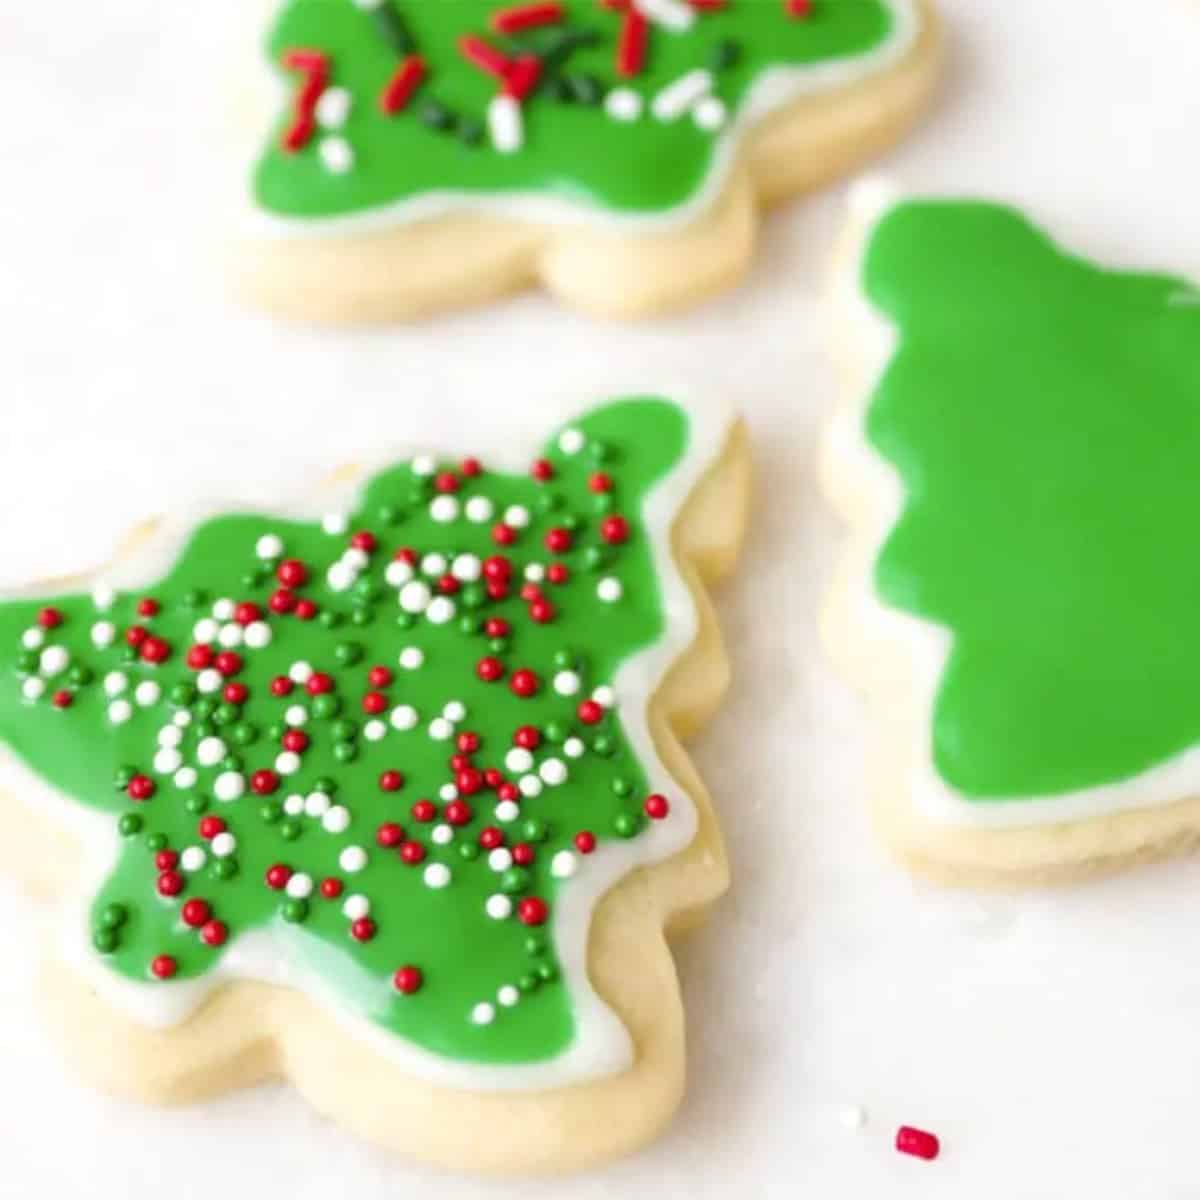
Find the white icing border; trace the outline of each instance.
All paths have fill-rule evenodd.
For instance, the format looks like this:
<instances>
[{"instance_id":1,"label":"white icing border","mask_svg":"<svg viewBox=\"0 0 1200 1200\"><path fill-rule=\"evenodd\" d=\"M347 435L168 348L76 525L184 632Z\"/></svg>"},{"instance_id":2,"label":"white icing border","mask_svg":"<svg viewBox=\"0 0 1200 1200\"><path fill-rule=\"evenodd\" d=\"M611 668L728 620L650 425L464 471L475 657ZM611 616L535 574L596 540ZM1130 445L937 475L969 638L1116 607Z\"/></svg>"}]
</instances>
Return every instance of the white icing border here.
<instances>
[{"instance_id":1,"label":"white icing border","mask_svg":"<svg viewBox=\"0 0 1200 1200\"><path fill-rule=\"evenodd\" d=\"M898 472L871 447L864 436L867 409L897 346L897 331L871 304L861 285L864 259L875 230L890 209L916 197L903 193L884 180L867 179L854 186L851 197L853 246L838 262L834 285L835 306L841 323L851 329L854 352L870 385L839 408L827 432L825 450L836 471L866 496L870 521L855 534L870 544L870 554L852 580L848 597L852 623L873 639L900 645L907 660L913 711L907 715L890 706L888 720L906 724L903 741L908 744L912 802L922 817L939 824L988 829L1029 828L1166 805L1200 795L1200 745L1127 780L1051 796L1019 795L974 802L940 776L933 761L930 736L937 693L953 640L945 627L885 606L875 592L870 574L884 543L902 514L906 497Z\"/></svg>"},{"instance_id":2,"label":"white icing border","mask_svg":"<svg viewBox=\"0 0 1200 1200\"><path fill-rule=\"evenodd\" d=\"M687 225L716 203L730 178L741 138L763 119L804 96L849 85L900 62L915 44L924 26L915 0L881 0L890 10L893 20L891 35L880 45L859 55L812 64L768 67L756 77L735 116L721 133L706 180L694 197L671 209L650 213L621 213L532 191L498 195L449 190L423 193L365 213L312 218L278 216L259 208L251 197L247 219L247 234L263 238L316 237L367 234L450 215L490 215L542 225L581 225L633 232L665 231ZM242 178L252 178L253 166L261 155L260 144Z\"/></svg>"},{"instance_id":3,"label":"white icing border","mask_svg":"<svg viewBox=\"0 0 1200 1200\"><path fill-rule=\"evenodd\" d=\"M569 1048L556 1058L530 1065L492 1065L452 1060L429 1052L351 1013L330 986L281 949L279 937L299 939L297 931L279 918L268 928L240 935L205 978L170 984L132 981L106 968L90 946L88 917L92 900L114 868L122 846L111 815L91 811L69 799L0 746L0 785L78 840L86 855L76 887L59 901L60 952L106 1002L153 1029L181 1024L222 984L244 979L298 988L313 998L338 1025L404 1070L431 1083L475 1091L551 1089L619 1073L630 1068L636 1057L630 1033L596 992L587 973L587 952L592 913L599 900L634 868L668 860L692 844L698 829L698 813L690 798L661 761L648 722L650 700L668 671L700 632L697 607L675 559L671 537L673 523L696 485L724 451L735 417L724 405L697 406L672 398L689 419L689 441L682 460L646 497L643 514L660 580L667 631L659 641L622 665L613 681L627 738L646 771L652 790L673 796L670 820L650 823L636 839L601 843L557 898L554 923L558 960L575 1004L577 1032ZM81 588L102 582L132 591L162 576L200 522L229 511L262 512L261 507L201 502L163 521L145 546L110 570L80 579ZM403 449L371 456L355 480L270 512L275 517L317 521L327 511L354 507L364 485L380 470L421 452ZM508 449L490 455L498 470L523 471L531 456ZM617 398L583 409L577 420ZM31 588L5 595L5 599L33 593Z\"/></svg>"}]
</instances>

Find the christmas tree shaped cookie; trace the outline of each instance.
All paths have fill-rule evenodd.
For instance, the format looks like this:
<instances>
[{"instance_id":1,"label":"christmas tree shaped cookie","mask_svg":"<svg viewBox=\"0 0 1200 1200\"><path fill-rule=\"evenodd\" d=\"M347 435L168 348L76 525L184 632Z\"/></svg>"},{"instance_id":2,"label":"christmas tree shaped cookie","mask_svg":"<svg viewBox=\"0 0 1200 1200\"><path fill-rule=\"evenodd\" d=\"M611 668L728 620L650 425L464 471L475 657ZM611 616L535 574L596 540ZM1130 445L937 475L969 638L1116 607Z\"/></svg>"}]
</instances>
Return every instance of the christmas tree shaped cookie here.
<instances>
[{"instance_id":1,"label":"christmas tree shaped cookie","mask_svg":"<svg viewBox=\"0 0 1200 1200\"><path fill-rule=\"evenodd\" d=\"M390 459L288 512L210 512L146 533L107 571L71 586L0 601L0 771L7 860L61 895L59 933L48 947L45 1008L73 1053L104 1087L155 1100L193 1099L278 1074L355 1132L435 1162L492 1170L534 1170L580 1164L628 1150L660 1129L678 1101L683 1076L682 1007L663 931L700 912L725 886L724 853L704 791L676 740L705 721L725 684L725 657L701 585L729 569L742 531L746 482L744 439L726 416L638 398L598 407L555 435L538 455Z\"/></svg>"},{"instance_id":2,"label":"christmas tree shaped cookie","mask_svg":"<svg viewBox=\"0 0 1200 1200\"><path fill-rule=\"evenodd\" d=\"M247 294L278 312L308 320L389 320L477 302L538 281L570 302L602 315L639 316L679 306L731 283L751 259L759 207L824 183L895 140L922 109L937 71L938 33L930 0L558 0L508 4L500 0L281 0L267 36L266 57L287 91L282 103L275 88L253 125L255 163L247 186L253 216L237 246L236 268Z\"/></svg>"},{"instance_id":3,"label":"christmas tree shaped cookie","mask_svg":"<svg viewBox=\"0 0 1200 1200\"><path fill-rule=\"evenodd\" d=\"M1105 269L1063 250L1017 211L986 203L890 200L865 191L839 270L839 302L850 332L851 397L831 432L827 465L831 492L854 526L854 541L830 612L828 640L870 698L880 740L871 757L876 810L889 841L916 868L966 882L1051 879L1163 854L1193 844L1200 825L1200 622L1200 569L1189 552L1190 532L1200 516L1200 291L1183 279Z\"/></svg>"}]
</instances>

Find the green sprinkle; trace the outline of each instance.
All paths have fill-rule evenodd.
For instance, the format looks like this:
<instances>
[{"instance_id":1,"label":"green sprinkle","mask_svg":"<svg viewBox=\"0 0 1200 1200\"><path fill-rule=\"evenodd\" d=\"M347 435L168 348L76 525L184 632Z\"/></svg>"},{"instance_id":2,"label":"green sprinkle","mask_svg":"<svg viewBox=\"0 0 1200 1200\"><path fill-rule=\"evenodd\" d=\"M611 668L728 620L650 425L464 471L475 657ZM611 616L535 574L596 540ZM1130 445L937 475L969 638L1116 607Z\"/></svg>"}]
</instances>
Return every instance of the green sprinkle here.
<instances>
[{"instance_id":1,"label":"green sprinkle","mask_svg":"<svg viewBox=\"0 0 1200 1200\"><path fill-rule=\"evenodd\" d=\"M270 824L276 823L282 818L283 812L282 806L279 802L271 800L263 803L259 809L259 814L261 818L265 823Z\"/></svg>"},{"instance_id":2,"label":"green sprinkle","mask_svg":"<svg viewBox=\"0 0 1200 1200\"><path fill-rule=\"evenodd\" d=\"M216 732L216 727L212 720L205 719L196 722L192 727L196 737L200 739L211 736Z\"/></svg>"},{"instance_id":3,"label":"green sprinkle","mask_svg":"<svg viewBox=\"0 0 1200 1200\"><path fill-rule=\"evenodd\" d=\"M351 610L351 621L355 626L362 627L371 624L375 619L375 610L372 606L358 605Z\"/></svg>"},{"instance_id":4,"label":"green sprinkle","mask_svg":"<svg viewBox=\"0 0 1200 1200\"><path fill-rule=\"evenodd\" d=\"M174 684L169 693L169 700L176 707L186 707L194 702L196 695L196 689L192 684L185 682Z\"/></svg>"},{"instance_id":5,"label":"green sprinkle","mask_svg":"<svg viewBox=\"0 0 1200 1200\"><path fill-rule=\"evenodd\" d=\"M306 920L309 914L309 906L307 901L303 899L291 899L282 906L282 914L285 920L291 923L301 923Z\"/></svg>"},{"instance_id":6,"label":"green sprinkle","mask_svg":"<svg viewBox=\"0 0 1200 1200\"><path fill-rule=\"evenodd\" d=\"M110 903L105 906L99 915L99 924L101 928L111 930L119 928L128 922L129 914L127 907L118 903Z\"/></svg>"},{"instance_id":7,"label":"green sprinkle","mask_svg":"<svg viewBox=\"0 0 1200 1200\"><path fill-rule=\"evenodd\" d=\"M343 619L341 614L332 610L322 610L318 618L321 625L327 629L331 629L339 627L342 623Z\"/></svg>"},{"instance_id":8,"label":"green sprinkle","mask_svg":"<svg viewBox=\"0 0 1200 1200\"><path fill-rule=\"evenodd\" d=\"M639 820L636 814L624 812L617 815L613 822L613 827L616 833L623 838L630 838L636 835L639 829Z\"/></svg>"},{"instance_id":9,"label":"green sprinkle","mask_svg":"<svg viewBox=\"0 0 1200 1200\"><path fill-rule=\"evenodd\" d=\"M236 772L241 772L244 767L244 761L240 755L233 753L228 753L222 763L222 766L225 771Z\"/></svg>"},{"instance_id":10,"label":"green sprinkle","mask_svg":"<svg viewBox=\"0 0 1200 1200\"><path fill-rule=\"evenodd\" d=\"M405 514L399 507L392 505L384 505L379 508L377 515L378 520L382 525L393 526L401 523L404 518Z\"/></svg>"},{"instance_id":11,"label":"green sprinkle","mask_svg":"<svg viewBox=\"0 0 1200 1200\"><path fill-rule=\"evenodd\" d=\"M506 653L510 645L509 639L505 637L496 637L489 640L488 644L489 648L494 654L499 655Z\"/></svg>"},{"instance_id":12,"label":"green sprinkle","mask_svg":"<svg viewBox=\"0 0 1200 1200\"><path fill-rule=\"evenodd\" d=\"M518 987L521 992L528 994L536 990L539 986L541 981L537 975L533 973L525 973L520 976L518 980Z\"/></svg>"},{"instance_id":13,"label":"green sprinkle","mask_svg":"<svg viewBox=\"0 0 1200 1200\"><path fill-rule=\"evenodd\" d=\"M215 861L212 868L214 876L218 879L223 881L227 881L235 877L238 873L238 865L236 859L232 858L220 858Z\"/></svg>"},{"instance_id":14,"label":"green sprinkle","mask_svg":"<svg viewBox=\"0 0 1200 1200\"><path fill-rule=\"evenodd\" d=\"M152 833L146 837L146 845L148 850L153 853L157 853L167 847L167 839L165 835L161 833Z\"/></svg>"},{"instance_id":15,"label":"green sprinkle","mask_svg":"<svg viewBox=\"0 0 1200 1200\"><path fill-rule=\"evenodd\" d=\"M104 955L113 953L119 946L119 936L115 930L101 928L94 931L92 939L93 945L97 952Z\"/></svg>"},{"instance_id":16,"label":"green sprinkle","mask_svg":"<svg viewBox=\"0 0 1200 1200\"><path fill-rule=\"evenodd\" d=\"M136 767L128 765L121 765L116 771L114 775L114 785L117 790L122 790L126 789L131 781L137 773Z\"/></svg>"},{"instance_id":17,"label":"green sprinkle","mask_svg":"<svg viewBox=\"0 0 1200 1200\"><path fill-rule=\"evenodd\" d=\"M538 818L527 818L522 826L522 833L525 840L534 843L544 842L548 836L548 826L546 822Z\"/></svg>"},{"instance_id":18,"label":"green sprinkle","mask_svg":"<svg viewBox=\"0 0 1200 1200\"><path fill-rule=\"evenodd\" d=\"M395 53L398 57L404 57L415 52L416 44L409 30L406 22L394 6L392 0L383 0L383 2L370 9L371 18L379 35Z\"/></svg>"},{"instance_id":19,"label":"green sprinkle","mask_svg":"<svg viewBox=\"0 0 1200 1200\"><path fill-rule=\"evenodd\" d=\"M143 818L137 813L125 813L118 819L118 832L123 837L129 837L138 834L143 829Z\"/></svg>"},{"instance_id":20,"label":"green sprinkle","mask_svg":"<svg viewBox=\"0 0 1200 1200\"><path fill-rule=\"evenodd\" d=\"M629 796L633 790L633 786L630 781L622 777L615 777L611 783L611 790L617 796L623 798Z\"/></svg>"},{"instance_id":21,"label":"green sprinkle","mask_svg":"<svg viewBox=\"0 0 1200 1200\"><path fill-rule=\"evenodd\" d=\"M407 630L412 628L416 624L416 619L415 615L407 612L402 612L396 616L396 623L399 628Z\"/></svg>"},{"instance_id":22,"label":"green sprinkle","mask_svg":"<svg viewBox=\"0 0 1200 1200\"><path fill-rule=\"evenodd\" d=\"M383 589L369 577L364 575L354 584L353 593L364 601L377 601L383 596Z\"/></svg>"},{"instance_id":23,"label":"green sprinkle","mask_svg":"<svg viewBox=\"0 0 1200 1200\"><path fill-rule=\"evenodd\" d=\"M460 857L466 861L474 861L479 857L480 851L480 847L474 842L464 842L459 844L458 850Z\"/></svg>"},{"instance_id":24,"label":"green sprinkle","mask_svg":"<svg viewBox=\"0 0 1200 1200\"><path fill-rule=\"evenodd\" d=\"M207 603L208 599L207 595L203 590L193 589L184 594L183 602L184 606L189 609L194 610L198 609Z\"/></svg>"},{"instance_id":25,"label":"green sprinkle","mask_svg":"<svg viewBox=\"0 0 1200 1200\"><path fill-rule=\"evenodd\" d=\"M608 514L615 508L615 497L610 492L596 494L593 498L592 503L595 511L600 514Z\"/></svg>"},{"instance_id":26,"label":"green sprinkle","mask_svg":"<svg viewBox=\"0 0 1200 1200\"><path fill-rule=\"evenodd\" d=\"M542 982L550 982L558 979L558 969L553 963L544 962L537 965L536 973Z\"/></svg>"},{"instance_id":27,"label":"green sprinkle","mask_svg":"<svg viewBox=\"0 0 1200 1200\"><path fill-rule=\"evenodd\" d=\"M602 757L609 757L614 753L616 748L613 740L608 734L599 734L593 739L592 748L595 753Z\"/></svg>"},{"instance_id":28,"label":"green sprinkle","mask_svg":"<svg viewBox=\"0 0 1200 1200\"><path fill-rule=\"evenodd\" d=\"M500 891L506 894L518 894L528 889L531 883L529 872L519 867L515 867L505 870L500 876Z\"/></svg>"},{"instance_id":29,"label":"green sprinkle","mask_svg":"<svg viewBox=\"0 0 1200 1200\"><path fill-rule=\"evenodd\" d=\"M347 741L336 742L333 748L333 752L336 759L341 763L349 763L355 761L358 756L358 749L355 743Z\"/></svg>"},{"instance_id":30,"label":"green sprinkle","mask_svg":"<svg viewBox=\"0 0 1200 1200\"><path fill-rule=\"evenodd\" d=\"M607 547L591 546L585 549L583 557L585 566L588 570L597 571L605 566L611 561L612 555Z\"/></svg>"},{"instance_id":31,"label":"green sprinkle","mask_svg":"<svg viewBox=\"0 0 1200 1200\"><path fill-rule=\"evenodd\" d=\"M315 698L312 703L312 711L314 716L323 720L335 717L341 710L342 706L340 698L331 693L322 693Z\"/></svg>"},{"instance_id":32,"label":"green sprinkle","mask_svg":"<svg viewBox=\"0 0 1200 1200\"><path fill-rule=\"evenodd\" d=\"M185 801L185 807L188 812L194 815L198 815L204 813L209 807L209 802L208 798L201 794L191 794Z\"/></svg>"},{"instance_id":33,"label":"green sprinkle","mask_svg":"<svg viewBox=\"0 0 1200 1200\"><path fill-rule=\"evenodd\" d=\"M362 660L364 652L361 644L354 642L342 642L335 647L335 657L342 666L350 666L356 664Z\"/></svg>"},{"instance_id":34,"label":"green sprinkle","mask_svg":"<svg viewBox=\"0 0 1200 1200\"><path fill-rule=\"evenodd\" d=\"M243 722L234 726L230 732L233 741L238 745L244 747L252 745L258 740L259 734L257 727L249 723Z\"/></svg>"},{"instance_id":35,"label":"green sprinkle","mask_svg":"<svg viewBox=\"0 0 1200 1200\"><path fill-rule=\"evenodd\" d=\"M474 583L464 588L460 594L461 603L468 609L477 609L485 603L487 598L486 590L478 584Z\"/></svg>"},{"instance_id":36,"label":"green sprinkle","mask_svg":"<svg viewBox=\"0 0 1200 1200\"><path fill-rule=\"evenodd\" d=\"M221 727L233 724L237 719L239 715L239 709L234 705L223 703L216 710L213 715L213 719L216 724Z\"/></svg>"},{"instance_id":37,"label":"green sprinkle","mask_svg":"<svg viewBox=\"0 0 1200 1200\"><path fill-rule=\"evenodd\" d=\"M316 791L321 792L332 797L338 792L338 785L337 781L330 777L319 777L314 786Z\"/></svg>"},{"instance_id":38,"label":"green sprinkle","mask_svg":"<svg viewBox=\"0 0 1200 1200\"><path fill-rule=\"evenodd\" d=\"M557 667L561 669L566 669L573 668L576 663L576 656L570 649L562 648L555 652L554 657L554 662Z\"/></svg>"},{"instance_id":39,"label":"green sprinkle","mask_svg":"<svg viewBox=\"0 0 1200 1200\"><path fill-rule=\"evenodd\" d=\"M591 441L589 447L589 451L594 461L599 462L606 462L610 461L615 457L611 446L607 443L597 439Z\"/></svg>"},{"instance_id":40,"label":"green sprinkle","mask_svg":"<svg viewBox=\"0 0 1200 1200\"><path fill-rule=\"evenodd\" d=\"M359 732L359 728L357 722L347 719L342 719L335 722L332 727L332 731L335 738L339 741L350 741L357 737Z\"/></svg>"},{"instance_id":41,"label":"green sprinkle","mask_svg":"<svg viewBox=\"0 0 1200 1200\"><path fill-rule=\"evenodd\" d=\"M33 674L38 668L39 662L39 658L37 654L33 652L23 652L18 656L17 663L18 672L22 674Z\"/></svg>"},{"instance_id":42,"label":"green sprinkle","mask_svg":"<svg viewBox=\"0 0 1200 1200\"><path fill-rule=\"evenodd\" d=\"M724 39L714 45L709 57L709 67L715 71L721 71L729 68L737 64L741 56L741 47L739 43L730 39Z\"/></svg>"},{"instance_id":43,"label":"green sprinkle","mask_svg":"<svg viewBox=\"0 0 1200 1200\"><path fill-rule=\"evenodd\" d=\"M554 744L561 744L570 736L571 728L569 724L559 719L555 718L546 723L544 730L546 738Z\"/></svg>"},{"instance_id":44,"label":"green sprinkle","mask_svg":"<svg viewBox=\"0 0 1200 1200\"><path fill-rule=\"evenodd\" d=\"M302 830L301 824L297 821L293 819L287 819L282 822L279 827L280 834L286 841L293 841L300 837Z\"/></svg>"},{"instance_id":45,"label":"green sprinkle","mask_svg":"<svg viewBox=\"0 0 1200 1200\"><path fill-rule=\"evenodd\" d=\"M94 676L91 670L82 664L78 664L71 667L68 673L68 681L75 686L85 686L93 681Z\"/></svg>"},{"instance_id":46,"label":"green sprinkle","mask_svg":"<svg viewBox=\"0 0 1200 1200\"><path fill-rule=\"evenodd\" d=\"M473 147L480 145L484 137L484 126L479 120L469 117L464 117L459 120L458 135L461 141L468 146Z\"/></svg>"},{"instance_id":47,"label":"green sprinkle","mask_svg":"<svg viewBox=\"0 0 1200 1200\"><path fill-rule=\"evenodd\" d=\"M449 129L453 122L453 116L449 110L439 102L434 100L426 100L419 108L418 115L423 124L433 129L440 130Z\"/></svg>"},{"instance_id":48,"label":"green sprinkle","mask_svg":"<svg viewBox=\"0 0 1200 1200\"><path fill-rule=\"evenodd\" d=\"M526 952L530 955L535 957L544 954L548 947L548 942L544 935L536 933L532 933L526 936L524 945Z\"/></svg>"}]
</instances>

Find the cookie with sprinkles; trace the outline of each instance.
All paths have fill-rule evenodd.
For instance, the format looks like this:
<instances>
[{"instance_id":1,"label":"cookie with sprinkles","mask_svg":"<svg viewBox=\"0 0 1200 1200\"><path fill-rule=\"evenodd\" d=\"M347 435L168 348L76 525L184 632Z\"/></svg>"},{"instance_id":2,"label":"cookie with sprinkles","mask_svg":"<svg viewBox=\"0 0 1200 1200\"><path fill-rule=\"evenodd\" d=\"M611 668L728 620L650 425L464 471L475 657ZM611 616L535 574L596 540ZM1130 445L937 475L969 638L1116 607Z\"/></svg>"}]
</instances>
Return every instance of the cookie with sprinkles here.
<instances>
[{"instance_id":1,"label":"cookie with sprinkles","mask_svg":"<svg viewBox=\"0 0 1200 1200\"><path fill-rule=\"evenodd\" d=\"M1200 505L1200 287L1182 277L1109 269L1066 249L1013 208L976 201L907 199L878 184L862 186L838 267L838 308L847 332L848 397L830 431L824 469L830 492L854 531L826 621L827 640L847 672L866 691L878 744L871 758L873 808L888 843L912 868L953 882L1003 884L1060 880L1192 848L1200 830L1200 722L1193 697L1200 658L1200 573L1186 548Z\"/></svg>"},{"instance_id":2,"label":"cookie with sprinkles","mask_svg":"<svg viewBox=\"0 0 1200 1200\"><path fill-rule=\"evenodd\" d=\"M734 283L751 261L761 208L836 178L897 139L922 111L937 75L940 38L932 0L480 0L286 0L276 6L266 42L266 64L287 93L264 89L259 122L247 133L255 160L231 266L245 295L286 317L340 322L397 320L486 300L537 281L572 305L602 316L633 318L679 308Z\"/></svg>"},{"instance_id":3,"label":"cookie with sprinkles","mask_svg":"<svg viewBox=\"0 0 1200 1200\"><path fill-rule=\"evenodd\" d=\"M682 1005L663 931L702 911L726 886L725 854L706 794L677 739L695 732L717 704L728 670L704 584L731 570L745 519L748 462L742 429L726 412L630 398L590 410L529 457L484 446L478 456L392 456L288 510L196 512L143 532L109 569L71 585L0 600L0 786L6 863L59 895L58 933L46 946L45 1010L73 1055L104 1088L173 1103L283 1074L321 1110L362 1136L435 1163L489 1171L531 1171L580 1165L628 1151L659 1131L680 1099L684 1071Z\"/></svg>"}]
</instances>

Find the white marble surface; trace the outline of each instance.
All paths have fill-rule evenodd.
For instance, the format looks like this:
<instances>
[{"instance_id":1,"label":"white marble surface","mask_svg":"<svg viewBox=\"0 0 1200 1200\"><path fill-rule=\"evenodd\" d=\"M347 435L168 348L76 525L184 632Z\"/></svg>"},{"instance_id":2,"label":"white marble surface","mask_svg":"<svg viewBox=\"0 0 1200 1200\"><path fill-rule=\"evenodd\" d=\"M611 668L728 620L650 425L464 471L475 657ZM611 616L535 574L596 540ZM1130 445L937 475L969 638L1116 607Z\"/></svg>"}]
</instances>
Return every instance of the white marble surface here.
<instances>
[{"instance_id":1,"label":"white marble surface","mask_svg":"<svg viewBox=\"0 0 1200 1200\"><path fill-rule=\"evenodd\" d=\"M290 489L320 467L412 430L433 436L464 425L487 441L611 388L701 383L747 410L761 459L760 506L743 569L721 600L740 681L697 755L721 804L738 879L711 926L678 952L691 1019L691 1090L675 1127L656 1147L608 1171L564 1183L488 1185L414 1171L339 1134L284 1088L263 1088L196 1111L152 1112L95 1097L74 1081L37 1025L32 980L38 937L35 908L4 883L0 895L0 1194L189 1200L250 1195L394 1197L433 1188L440 1197L761 1196L1173 1200L1196 1195L1195 1130L1200 1089L1200 863L1185 862L1057 893L981 898L918 887L886 861L870 837L861 796L862 723L856 703L819 656L812 625L839 535L813 487L813 438L832 397L820 283L843 196L836 190L770 220L757 266L744 289L682 320L636 329L598 328L534 296L423 328L354 335L278 328L228 306L196 234L211 210L211 166L226 43L239 5L8 3L0 15L0 160L3 164L0 434L1 583L68 570L103 557L130 522L185 495ZM1200 6L1193 0L943 0L951 26L952 67L938 115L885 165L915 188L977 191L1021 200L1093 256L1200 273ZM899 1158L889 1144L902 1120L937 1129L946 1149L934 1165ZM838 1120L843 1105L864 1105L870 1121L855 1133Z\"/></svg>"}]
</instances>

